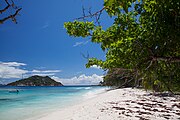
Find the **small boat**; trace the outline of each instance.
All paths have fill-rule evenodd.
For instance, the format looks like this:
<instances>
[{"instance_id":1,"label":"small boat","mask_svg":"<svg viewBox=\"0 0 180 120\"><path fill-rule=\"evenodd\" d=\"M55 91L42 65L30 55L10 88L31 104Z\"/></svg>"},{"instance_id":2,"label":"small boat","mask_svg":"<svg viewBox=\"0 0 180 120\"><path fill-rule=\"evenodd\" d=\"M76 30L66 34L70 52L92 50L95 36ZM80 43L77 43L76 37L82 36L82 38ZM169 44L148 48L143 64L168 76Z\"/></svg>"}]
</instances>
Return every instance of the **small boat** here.
<instances>
[{"instance_id":1,"label":"small boat","mask_svg":"<svg viewBox=\"0 0 180 120\"><path fill-rule=\"evenodd\" d=\"M19 93L19 90L9 90L9 93Z\"/></svg>"}]
</instances>

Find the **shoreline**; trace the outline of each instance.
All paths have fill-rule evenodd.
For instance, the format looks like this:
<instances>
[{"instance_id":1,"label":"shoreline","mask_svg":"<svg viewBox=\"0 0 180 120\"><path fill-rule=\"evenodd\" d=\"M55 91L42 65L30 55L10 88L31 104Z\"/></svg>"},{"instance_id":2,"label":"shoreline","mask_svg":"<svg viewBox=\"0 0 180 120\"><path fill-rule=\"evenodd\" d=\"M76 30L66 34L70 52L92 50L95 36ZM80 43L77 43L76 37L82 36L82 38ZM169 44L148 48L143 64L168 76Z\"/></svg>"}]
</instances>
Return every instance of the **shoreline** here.
<instances>
[{"instance_id":1,"label":"shoreline","mask_svg":"<svg viewBox=\"0 0 180 120\"><path fill-rule=\"evenodd\" d=\"M63 111L67 109L71 109L71 107L78 105L80 105L85 102L96 97L101 94L105 93L108 89L109 91L109 87L101 87L103 88L93 89L87 92L84 92L80 95L76 95L78 96L73 97L73 102L67 102L64 104L60 106L56 106L56 108L51 109L45 112L43 112L39 114L37 113L38 114L33 114L33 116L32 117L28 117L25 119L22 120L37 120L42 119L42 118L54 113L56 113L58 111ZM91 89L92 86L86 86L85 90L87 90ZM83 88L79 88L77 89L81 89Z\"/></svg>"},{"instance_id":2,"label":"shoreline","mask_svg":"<svg viewBox=\"0 0 180 120\"><path fill-rule=\"evenodd\" d=\"M39 118L36 119L39 120L124 120L128 119L137 120L141 119L145 120L152 119L164 120L168 119L175 120L180 119L180 100L175 98L176 97L161 97L155 96L148 94L151 92L145 92L147 91L141 89L123 88L124 89L119 89L107 91L96 95L96 96L83 101L83 102L77 104L72 106L67 107L51 113L46 114Z\"/></svg>"}]
</instances>

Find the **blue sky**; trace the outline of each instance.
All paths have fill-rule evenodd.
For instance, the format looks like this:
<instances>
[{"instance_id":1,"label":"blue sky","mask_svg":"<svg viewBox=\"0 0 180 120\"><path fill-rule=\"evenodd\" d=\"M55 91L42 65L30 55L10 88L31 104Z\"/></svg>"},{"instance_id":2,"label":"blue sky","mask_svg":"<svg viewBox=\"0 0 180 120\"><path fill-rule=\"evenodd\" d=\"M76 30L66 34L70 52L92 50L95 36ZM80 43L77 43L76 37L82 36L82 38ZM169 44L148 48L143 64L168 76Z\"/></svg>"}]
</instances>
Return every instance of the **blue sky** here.
<instances>
[{"instance_id":1,"label":"blue sky","mask_svg":"<svg viewBox=\"0 0 180 120\"><path fill-rule=\"evenodd\" d=\"M82 5L87 9L91 7L94 12L102 9L103 5L103 0L96 1L94 0L55 0L51 1L47 0L25 0L27 1L19 0L15 0L16 4L23 8L20 13L20 16L17 16L18 25L9 20L0 25L0 43L1 41L0 50L0 72L1 82L6 83L16 80L20 78L20 73L22 73L24 77L31 75L38 74L49 75L59 81L62 81L68 84L72 84L71 81L76 81L75 79L80 82L72 82L78 84L92 84L89 80L95 79L102 80L103 71L95 66L93 68L87 69L85 67L87 60L82 57L81 53L87 54L87 51L91 57L96 57L101 59L105 59L105 53L101 49L99 45L90 42L90 38L76 38L68 36L63 26L64 22L72 21L76 18L82 16ZM103 14L101 17L102 25L106 27L110 25L110 21L107 15ZM13 76L15 74L19 73L12 73L19 70L25 70L20 72L18 76ZM88 79L87 83L82 80L84 79ZM7 77L12 74L13 74L11 77Z\"/></svg>"}]
</instances>

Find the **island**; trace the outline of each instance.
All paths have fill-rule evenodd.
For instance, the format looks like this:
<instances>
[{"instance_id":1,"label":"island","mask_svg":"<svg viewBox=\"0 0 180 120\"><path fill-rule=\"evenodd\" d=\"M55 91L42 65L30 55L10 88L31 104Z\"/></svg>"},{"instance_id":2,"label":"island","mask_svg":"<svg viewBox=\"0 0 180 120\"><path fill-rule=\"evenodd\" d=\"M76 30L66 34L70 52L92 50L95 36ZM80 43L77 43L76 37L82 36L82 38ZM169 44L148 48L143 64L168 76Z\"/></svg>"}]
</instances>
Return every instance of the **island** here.
<instances>
[{"instance_id":1,"label":"island","mask_svg":"<svg viewBox=\"0 0 180 120\"><path fill-rule=\"evenodd\" d=\"M7 86L63 86L63 84L54 80L48 76L42 76L34 75L36 76L31 76L31 77L19 80L11 83L7 84Z\"/></svg>"}]
</instances>

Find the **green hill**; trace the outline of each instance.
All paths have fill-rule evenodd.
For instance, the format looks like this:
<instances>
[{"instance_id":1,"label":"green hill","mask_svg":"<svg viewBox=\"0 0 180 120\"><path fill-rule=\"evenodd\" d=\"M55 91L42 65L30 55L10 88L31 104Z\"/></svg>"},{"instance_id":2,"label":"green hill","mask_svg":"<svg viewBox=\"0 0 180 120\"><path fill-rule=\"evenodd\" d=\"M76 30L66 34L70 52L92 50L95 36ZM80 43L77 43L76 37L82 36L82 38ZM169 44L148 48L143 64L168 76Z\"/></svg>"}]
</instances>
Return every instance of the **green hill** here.
<instances>
[{"instance_id":1,"label":"green hill","mask_svg":"<svg viewBox=\"0 0 180 120\"><path fill-rule=\"evenodd\" d=\"M63 84L52 79L48 76L42 76L34 75L36 76L31 76L31 77L19 80L8 84L6 85L10 86L63 86Z\"/></svg>"}]
</instances>

